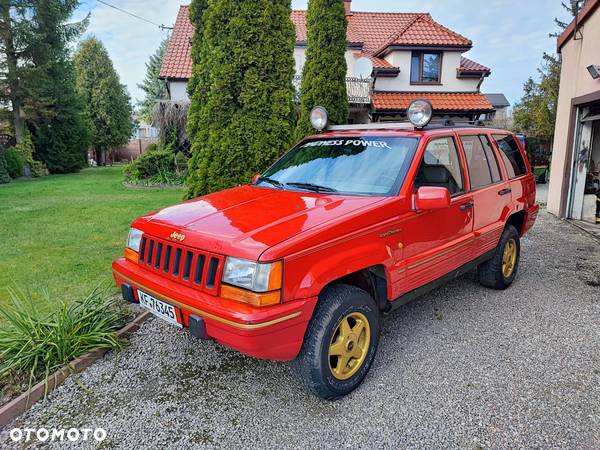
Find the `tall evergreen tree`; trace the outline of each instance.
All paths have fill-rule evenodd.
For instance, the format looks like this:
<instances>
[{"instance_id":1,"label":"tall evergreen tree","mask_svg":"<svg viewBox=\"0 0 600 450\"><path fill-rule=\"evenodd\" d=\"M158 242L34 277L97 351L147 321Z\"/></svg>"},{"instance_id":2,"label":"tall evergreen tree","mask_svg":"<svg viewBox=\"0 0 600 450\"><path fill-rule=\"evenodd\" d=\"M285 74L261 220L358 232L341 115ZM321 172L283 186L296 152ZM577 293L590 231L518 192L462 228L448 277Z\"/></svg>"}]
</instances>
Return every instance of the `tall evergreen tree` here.
<instances>
[{"instance_id":1,"label":"tall evergreen tree","mask_svg":"<svg viewBox=\"0 0 600 450\"><path fill-rule=\"evenodd\" d=\"M145 94L144 99L138 102L139 112L139 118L146 123L151 123L153 111L157 100L166 98L167 91L166 86L164 81L159 79L161 68L169 42L168 37L161 42L159 47L146 64L146 75L142 83L137 85Z\"/></svg>"},{"instance_id":2,"label":"tall evergreen tree","mask_svg":"<svg viewBox=\"0 0 600 450\"><path fill-rule=\"evenodd\" d=\"M90 133L91 145L96 151L99 164L105 164L107 155L112 149L126 144L129 140L133 131L132 108L129 95L125 86L120 83L119 77L104 45L97 38L91 37L81 42L74 58L77 90L85 105L85 115Z\"/></svg>"},{"instance_id":3,"label":"tall evergreen tree","mask_svg":"<svg viewBox=\"0 0 600 450\"><path fill-rule=\"evenodd\" d=\"M192 104L189 129L193 147L193 157L190 163L190 175L188 181L188 196L193 197L249 181L253 174L263 169L286 149L292 138L295 112L292 81L294 73L293 49L295 38L294 28L290 18L291 8L289 0L213 0L204 11L196 4L192 9L192 18L201 21L203 35L195 37L193 51L196 64L206 65L201 69L197 67L191 84Z\"/></svg>"},{"instance_id":4,"label":"tall evergreen tree","mask_svg":"<svg viewBox=\"0 0 600 450\"><path fill-rule=\"evenodd\" d=\"M307 15L307 39L306 62L303 69L300 91L300 114L296 134L298 139L314 132L310 123L310 111L317 105L325 107L329 114L330 123L335 124L347 123L348 115L348 102L346 82L347 66L345 55L347 47L347 21L344 0L309 0Z\"/></svg>"},{"instance_id":5,"label":"tall evergreen tree","mask_svg":"<svg viewBox=\"0 0 600 450\"><path fill-rule=\"evenodd\" d=\"M84 31L88 20L73 24L68 22L79 3L75 0L32 0L29 42L29 58L30 64L23 78L23 82L26 100L24 106L25 112L35 145L37 158L46 163L49 170L55 173L64 173L76 171L85 166L88 144L88 132L83 113L83 104L76 92L74 67L69 57L68 45Z\"/></svg>"},{"instance_id":6,"label":"tall evergreen tree","mask_svg":"<svg viewBox=\"0 0 600 450\"><path fill-rule=\"evenodd\" d=\"M23 64L22 60L27 51L27 43L28 19L27 14L30 10L31 4L30 0L0 0L0 39L2 43L1 50L0 67L2 88L0 94L3 98L10 101L13 126L17 143L22 141L24 134L24 119L22 114L23 96L23 91L20 80L22 76Z\"/></svg>"}]
</instances>

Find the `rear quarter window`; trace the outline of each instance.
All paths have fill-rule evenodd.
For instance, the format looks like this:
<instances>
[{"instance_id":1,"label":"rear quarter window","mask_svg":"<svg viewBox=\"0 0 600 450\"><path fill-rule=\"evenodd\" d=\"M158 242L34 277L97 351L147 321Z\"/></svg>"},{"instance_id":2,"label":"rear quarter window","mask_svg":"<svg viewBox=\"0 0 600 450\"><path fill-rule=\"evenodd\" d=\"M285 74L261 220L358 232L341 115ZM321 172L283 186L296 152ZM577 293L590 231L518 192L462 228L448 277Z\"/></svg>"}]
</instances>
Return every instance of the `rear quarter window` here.
<instances>
[{"instance_id":1,"label":"rear quarter window","mask_svg":"<svg viewBox=\"0 0 600 450\"><path fill-rule=\"evenodd\" d=\"M492 135L498 146L505 166L510 179L518 177L527 173L527 168L523 156L513 135Z\"/></svg>"}]
</instances>

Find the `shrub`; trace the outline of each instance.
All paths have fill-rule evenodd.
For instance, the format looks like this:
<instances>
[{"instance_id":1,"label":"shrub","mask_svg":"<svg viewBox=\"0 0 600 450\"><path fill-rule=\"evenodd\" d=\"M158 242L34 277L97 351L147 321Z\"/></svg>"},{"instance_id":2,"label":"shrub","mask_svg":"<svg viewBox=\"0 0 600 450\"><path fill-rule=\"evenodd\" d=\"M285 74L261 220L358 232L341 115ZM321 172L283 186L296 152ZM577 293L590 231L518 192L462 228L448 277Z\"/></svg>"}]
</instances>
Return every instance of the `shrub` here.
<instances>
[{"instance_id":1,"label":"shrub","mask_svg":"<svg viewBox=\"0 0 600 450\"><path fill-rule=\"evenodd\" d=\"M32 160L28 161L28 165L31 171L31 175L34 177L41 177L49 175L49 171L45 164L43 162L31 159Z\"/></svg>"},{"instance_id":2,"label":"shrub","mask_svg":"<svg viewBox=\"0 0 600 450\"><path fill-rule=\"evenodd\" d=\"M175 155L172 151L161 149L147 151L141 156L130 164L124 168L125 180L132 183L151 184L182 184L186 174L185 169L181 170L182 167L187 167L187 160L184 155L180 154Z\"/></svg>"},{"instance_id":3,"label":"shrub","mask_svg":"<svg viewBox=\"0 0 600 450\"><path fill-rule=\"evenodd\" d=\"M9 183L11 179L8 171L6 158L5 157L5 152L1 150L0 151L0 184L4 184Z\"/></svg>"},{"instance_id":4,"label":"shrub","mask_svg":"<svg viewBox=\"0 0 600 450\"><path fill-rule=\"evenodd\" d=\"M175 160L174 161L175 165L176 173L179 176L184 177L187 175L188 163L188 159L182 152L178 152L175 156Z\"/></svg>"},{"instance_id":5,"label":"shrub","mask_svg":"<svg viewBox=\"0 0 600 450\"><path fill-rule=\"evenodd\" d=\"M11 178L15 179L23 176L23 171L25 162L20 153L13 147L7 150L5 155L7 167L8 172Z\"/></svg>"},{"instance_id":6,"label":"shrub","mask_svg":"<svg viewBox=\"0 0 600 450\"><path fill-rule=\"evenodd\" d=\"M11 291L11 301L7 304L0 304L0 319L3 323L0 329L0 383L12 380L26 380L29 387L41 379L47 377L56 370L88 352L97 348L118 349L122 348L122 342L114 333L125 325L125 313L118 305L117 300L96 289L86 298L67 305L63 303L51 313L42 313L48 310L50 302L47 297L41 305L37 299L35 304L28 295Z\"/></svg>"},{"instance_id":7,"label":"shrub","mask_svg":"<svg viewBox=\"0 0 600 450\"><path fill-rule=\"evenodd\" d=\"M29 131L25 128L22 141L15 146L14 149L20 157L24 165L28 167L30 172L30 176L37 177L47 176L49 172L46 166L43 162L39 161L33 159L34 149L34 145Z\"/></svg>"}]
</instances>

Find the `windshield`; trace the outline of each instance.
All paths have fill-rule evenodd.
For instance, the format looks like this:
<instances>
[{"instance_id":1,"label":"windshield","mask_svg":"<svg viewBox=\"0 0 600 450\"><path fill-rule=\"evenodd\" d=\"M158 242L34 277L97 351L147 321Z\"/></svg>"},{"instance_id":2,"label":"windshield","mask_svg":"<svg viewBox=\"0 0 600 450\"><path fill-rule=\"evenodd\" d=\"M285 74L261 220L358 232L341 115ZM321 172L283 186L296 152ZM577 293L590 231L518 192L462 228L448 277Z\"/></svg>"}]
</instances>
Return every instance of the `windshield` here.
<instances>
[{"instance_id":1,"label":"windshield","mask_svg":"<svg viewBox=\"0 0 600 450\"><path fill-rule=\"evenodd\" d=\"M388 196L397 194L405 176L417 146L418 138L366 137L362 136L335 140L313 139L302 142L279 160L258 179L255 185L280 189L297 190L354 195Z\"/></svg>"}]
</instances>

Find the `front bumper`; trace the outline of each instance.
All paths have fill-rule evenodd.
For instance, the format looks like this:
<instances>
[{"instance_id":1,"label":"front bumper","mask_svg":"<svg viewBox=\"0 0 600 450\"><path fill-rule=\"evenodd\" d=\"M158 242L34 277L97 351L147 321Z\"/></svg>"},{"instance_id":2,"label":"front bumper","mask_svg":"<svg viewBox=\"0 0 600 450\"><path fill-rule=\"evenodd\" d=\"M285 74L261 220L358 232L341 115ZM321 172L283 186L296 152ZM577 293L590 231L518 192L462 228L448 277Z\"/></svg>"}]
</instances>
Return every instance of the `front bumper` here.
<instances>
[{"instance_id":1,"label":"front bumper","mask_svg":"<svg viewBox=\"0 0 600 450\"><path fill-rule=\"evenodd\" d=\"M132 285L136 301L139 289L181 309L184 328L189 326L189 316L194 315L202 317L205 322L207 335L221 344L254 357L284 361L295 359L299 353L303 342L305 332L317 301L316 297L288 302L265 308L260 308L212 296L146 271L135 264L121 258L114 262L112 266L116 283L119 288L124 284Z\"/></svg>"}]
</instances>

